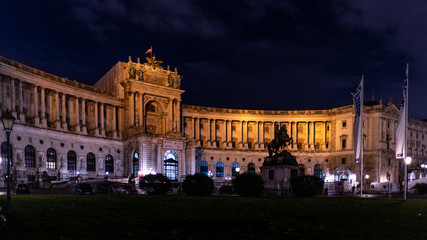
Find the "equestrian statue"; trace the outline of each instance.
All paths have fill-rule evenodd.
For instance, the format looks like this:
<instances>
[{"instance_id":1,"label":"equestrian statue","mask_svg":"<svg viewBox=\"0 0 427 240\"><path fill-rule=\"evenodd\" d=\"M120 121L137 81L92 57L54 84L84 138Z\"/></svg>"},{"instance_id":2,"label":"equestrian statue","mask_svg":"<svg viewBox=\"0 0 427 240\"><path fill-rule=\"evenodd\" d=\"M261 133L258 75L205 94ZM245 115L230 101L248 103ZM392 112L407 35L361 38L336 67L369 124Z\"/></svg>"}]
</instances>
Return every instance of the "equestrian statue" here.
<instances>
[{"instance_id":1,"label":"equestrian statue","mask_svg":"<svg viewBox=\"0 0 427 240\"><path fill-rule=\"evenodd\" d=\"M274 135L274 139L270 141L269 145L268 143L268 150L270 158L273 154L273 153L277 155L278 151L281 147L285 148L292 140L292 138L287 134L287 130L286 125L281 126L280 129L278 124L275 125Z\"/></svg>"}]
</instances>

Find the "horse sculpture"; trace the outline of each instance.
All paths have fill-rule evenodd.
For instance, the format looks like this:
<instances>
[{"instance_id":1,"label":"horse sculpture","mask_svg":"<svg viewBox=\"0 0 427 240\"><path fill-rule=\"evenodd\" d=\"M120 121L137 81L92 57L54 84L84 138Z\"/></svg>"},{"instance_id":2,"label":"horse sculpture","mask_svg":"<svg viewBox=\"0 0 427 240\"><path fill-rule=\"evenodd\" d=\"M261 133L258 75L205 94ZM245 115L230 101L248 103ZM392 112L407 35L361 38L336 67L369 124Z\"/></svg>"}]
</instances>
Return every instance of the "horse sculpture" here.
<instances>
[{"instance_id":1,"label":"horse sculpture","mask_svg":"<svg viewBox=\"0 0 427 240\"><path fill-rule=\"evenodd\" d=\"M277 154L279 149L282 147L285 148L292 140L287 133L287 130L286 125L281 126L280 128L280 130L278 125L275 126L274 138L268 145L268 150L270 158L273 154Z\"/></svg>"}]
</instances>

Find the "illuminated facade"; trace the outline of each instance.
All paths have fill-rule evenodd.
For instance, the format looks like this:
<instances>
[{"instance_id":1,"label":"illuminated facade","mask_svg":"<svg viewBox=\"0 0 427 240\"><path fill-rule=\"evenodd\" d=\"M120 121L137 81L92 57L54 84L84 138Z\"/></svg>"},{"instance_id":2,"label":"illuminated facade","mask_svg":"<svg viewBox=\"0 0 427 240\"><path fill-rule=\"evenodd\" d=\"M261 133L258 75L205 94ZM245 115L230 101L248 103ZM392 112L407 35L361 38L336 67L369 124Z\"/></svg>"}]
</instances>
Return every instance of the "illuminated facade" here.
<instances>
[{"instance_id":1,"label":"illuminated facade","mask_svg":"<svg viewBox=\"0 0 427 240\"><path fill-rule=\"evenodd\" d=\"M353 134L354 109L352 105L323 110L274 111L227 109L184 105L181 101L181 77L176 70L164 69L153 59L148 63L132 62L119 62L104 75L93 87L50 74L0 56L0 106L2 113L10 109L17 120L11 135L12 159L12 178L14 183L27 182L36 184L41 181L42 171L62 180L79 175L84 179L103 178L108 171L109 177L126 178L132 175L160 172L175 180L182 181L186 175L201 172L209 174L217 182L228 180L240 172L257 172L268 154L266 145L274 136L274 124L287 125L288 134L294 139L288 150L296 157L304 174L320 176L328 181L349 180L359 180L360 168L354 163ZM389 175L392 182L401 183L403 165L394 157L395 133L399 111L394 104L370 101L365 106L363 135L364 139L365 168L364 175L369 175L369 182L385 182ZM409 119L409 154L414 158L408 169L415 178L424 177L427 171L421 166L427 166L426 147L427 122ZM4 187L4 175L6 171L6 135L2 129L1 140L0 187Z\"/></svg>"}]
</instances>

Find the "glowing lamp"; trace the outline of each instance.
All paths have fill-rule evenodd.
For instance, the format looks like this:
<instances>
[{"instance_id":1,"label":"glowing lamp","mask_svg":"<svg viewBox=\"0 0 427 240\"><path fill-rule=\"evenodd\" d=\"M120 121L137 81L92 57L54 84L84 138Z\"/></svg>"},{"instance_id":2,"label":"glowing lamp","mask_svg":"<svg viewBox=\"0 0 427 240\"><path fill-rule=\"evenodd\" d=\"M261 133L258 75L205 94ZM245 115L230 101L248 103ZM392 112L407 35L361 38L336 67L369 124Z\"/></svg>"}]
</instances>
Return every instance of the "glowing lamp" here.
<instances>
[{"instance_id":1,"label":"glowing lamp","mask_svg":"<svg viewBox=\"0 0 427 240\"><path fill-rule=\"evenodd\" d=\"M365 175L365 179L369 179L369 175Z\"/></svg>"},{"instance_id":2,"label":"glowing lamp","mask_svg":"<svg viewBox=\"0 0 427 240\"><path fill-rule=\"evenodd\" d=\"M240 172L240 168L238 167L236 167L235 170L238 174Z\"/></svg>"},{"instance_id":3,"label":"glowing lamp","mask_svg":"<svg viewBox=\"0 0 427 240\"><path fill-rule=\"evenodd\" d=\"M405 161L408 166L411 162L412 160L412 158L410 156L407 156L406 159L406 161Z\"/></svg>"}]
</instances>

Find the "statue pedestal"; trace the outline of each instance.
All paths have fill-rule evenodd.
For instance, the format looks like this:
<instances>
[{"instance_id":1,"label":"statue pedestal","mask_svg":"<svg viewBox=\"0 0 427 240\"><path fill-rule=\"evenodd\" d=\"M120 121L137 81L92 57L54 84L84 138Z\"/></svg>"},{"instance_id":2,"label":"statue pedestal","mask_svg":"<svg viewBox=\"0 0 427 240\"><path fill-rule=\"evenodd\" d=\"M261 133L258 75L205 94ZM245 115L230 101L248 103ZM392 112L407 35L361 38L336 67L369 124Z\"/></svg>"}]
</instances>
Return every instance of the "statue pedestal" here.
<instances>
[{"instance_id":1,"label":"statue pedestal","mask_svg":"<svg viewBox=\"0 0 427 240\"><path fill-rule=\"evenodd\" d=\"M261 175L265 183L264 187L267 194L280 194L287 195L292 193L290 182L290 178L298 176L298 171L299 167L295 156L291 155L288 151L285 150L273 156L264 158L263 166L259 169L261 169Z\"/></svg>"}]
</instances>

